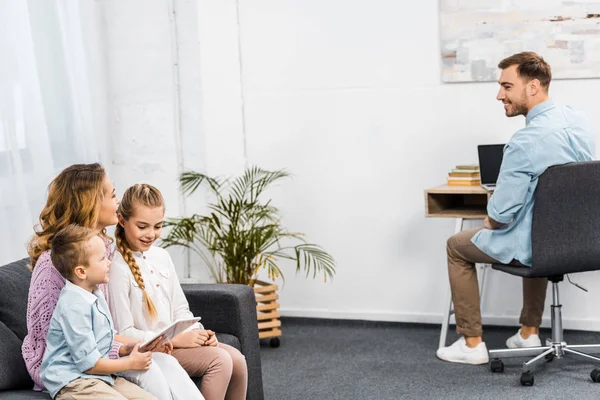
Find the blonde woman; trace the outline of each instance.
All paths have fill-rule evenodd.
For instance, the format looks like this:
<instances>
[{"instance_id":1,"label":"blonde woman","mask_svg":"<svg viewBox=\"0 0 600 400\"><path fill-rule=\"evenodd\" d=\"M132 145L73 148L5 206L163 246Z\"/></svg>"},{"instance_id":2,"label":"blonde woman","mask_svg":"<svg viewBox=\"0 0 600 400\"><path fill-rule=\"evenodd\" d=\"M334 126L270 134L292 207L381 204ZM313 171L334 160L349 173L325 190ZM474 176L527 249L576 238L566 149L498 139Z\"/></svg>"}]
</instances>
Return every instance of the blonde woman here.
<instances>
[{"instance_id":1,"label":"blonde woman","mask_svg":"<svg viewBox=\"0 0 600 400\"><path fill-rule=\"evenodd\" d=\"M141 340L148 340L164 327L176 320L194 317L179 283L173 263L167 251L152 245L160 236L165 212L164 200L159 190L150 185L138 184L127 189L119 206L118 214L119 220L115 233L117 248L110 271L109 304L117 332ZM172 355L177 359L190 376L202 377L201 392L207 400L242 400L246 398L247 384L247 368L244 356L236 348L218 342L215 333L198 324L172 339L173 349Z\"/></svg>"},{"instance_id":2,"label":"blonde woman","mask_svg":"<svg viewBox=\"0 0 600 400\"><path fill-rule=\"evenodd\" d=\"M61 172L50 184L46 204L39 217L40 223L27 249L31 260L32 275L28 297L27 322L28 333L23 341L22 350L27 369L35 385L34 390L43 390L44 386L40 376L40 370L43 356L47 346L46 340L52 315L57 304L60 293L65 284L65 279L55 267L51 259L51 241L60 230L72 224L96 230L106 246L106 257L112 260L111 241L106 234L106 227L115 225L118 221L116 212L119 202L112 183L101 164L74 164ZM164 375L159 365L170 371L180 366L169 354L153 353L153 362L148 371L131 371L124 374L126 378L137 384L160 400L173 398L168 380ZM129 355L138 341L121 336L115 336L114 345L106 356L114 359ZM162 342L159 337L150 347L152 351L170 352L171 348L157 345ZM105 284L97 285L106 297ZM189 387L195 387L188 377ZM195 398L191 396L179 399ZM152 383L144 386L143 382Z\"/></svg>"}]
</instances>

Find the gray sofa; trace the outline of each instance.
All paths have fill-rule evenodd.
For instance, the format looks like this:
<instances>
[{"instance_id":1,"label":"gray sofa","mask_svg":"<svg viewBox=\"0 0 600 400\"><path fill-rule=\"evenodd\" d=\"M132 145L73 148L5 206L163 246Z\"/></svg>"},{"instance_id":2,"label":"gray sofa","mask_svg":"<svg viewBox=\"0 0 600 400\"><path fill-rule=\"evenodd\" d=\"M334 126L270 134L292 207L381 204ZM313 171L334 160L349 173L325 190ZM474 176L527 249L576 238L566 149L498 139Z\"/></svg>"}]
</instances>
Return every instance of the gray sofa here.
<instances>
[{"instance_id":1,"label":"gray sofa","mask_svg":"<svg viewBox=\"0 0 600 400\"><path fill-rule=\"evenodd\" d=\"M248 368L248 400L260 400L264 398L262 383L261 365L256 312L256 304L253 290L249 287L241 285L196 284L185 284L183 287L189 302L191 310L194 314L202 317L202 324L216 332L220 341L238 348L246 357ZM21 343L27 332L26 319L28 289L32 273L27 269L28 259L24 259L0 267L0 400L50 399L49 394L31 391L33 384L26 369L21 353ZM196 382L200 386L200 379Z\"/></svg>"}]
</instances>

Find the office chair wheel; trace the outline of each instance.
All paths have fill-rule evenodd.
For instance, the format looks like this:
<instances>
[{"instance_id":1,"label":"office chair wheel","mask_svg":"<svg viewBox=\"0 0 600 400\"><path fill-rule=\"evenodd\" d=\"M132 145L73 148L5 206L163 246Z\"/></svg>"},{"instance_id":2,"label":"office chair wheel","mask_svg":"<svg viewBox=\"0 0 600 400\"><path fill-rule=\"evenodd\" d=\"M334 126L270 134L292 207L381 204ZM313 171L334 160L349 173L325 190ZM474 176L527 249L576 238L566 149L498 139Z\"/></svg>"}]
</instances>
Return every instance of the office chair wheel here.
<instances>
[{"instance_id":1,"label":"office chair wheel","mask_svg":"<svg viewBox=\"0 0 600 400\"><path fill-rule=\"evenodd\" d=\"M272 338L269 343L271 348L278 348L280 345L280 339L278 338Z\"/></svg>"},{"instance_id":2,"label":"office chair wheel","mask_svg":"<svg viewBox=\"0 0 600 400\"><path fill-rule=\"evenodd\" d=\"M520 382L522 386L533 386L534 382L534 377L532 373L528 372L523 372L520 378Z\"/></svg>"},{"instance_id":3,"label":"office chair wheel","mask_svg":"<svg viewBox=\"0 0 600 400\"><path fill-rule=\"evenodd\" d=\"M504 365L502 360L495 358L497 359L493 359L490 363L490 371L493 373L503 373L504 371Z\"/></svg>"},{"instance_id":4,"label":"office chair wheel","mask_svg":"<svg viewBox=\"0 0 600 400\"><path fill-rule=\"evenodd\" d=\"M544 357L547 362L551 362L553 361L555 357L554 354L548 354Z\"/></svg>"},{"instance_id":5,"label":"office chair wheel","mask_svg":"<svg viewBox=\"0 0 600 400\"><path fill-rule=\"evenodd\" d=\"M600 382L600 369L594 369L591 373L590 375L591 379L595 382Z\"/></svg>"}]
</instances>

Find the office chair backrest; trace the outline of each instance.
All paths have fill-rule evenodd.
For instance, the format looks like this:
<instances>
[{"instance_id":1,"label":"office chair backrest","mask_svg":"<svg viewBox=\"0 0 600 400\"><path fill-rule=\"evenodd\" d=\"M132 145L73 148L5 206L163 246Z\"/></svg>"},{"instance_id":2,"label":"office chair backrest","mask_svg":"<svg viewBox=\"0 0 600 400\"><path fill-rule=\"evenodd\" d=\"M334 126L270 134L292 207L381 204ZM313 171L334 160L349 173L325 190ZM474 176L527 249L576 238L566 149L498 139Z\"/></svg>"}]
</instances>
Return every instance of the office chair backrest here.
<instances>
[{"instance_id":1,"label":"office chair backrest","mask_svg":"<svg viewBox=\"0 0 600 400\"><path fill-rule=\"evenodd\" d=\"M551 167L540 176L535 196L532 231L532 268L535 268L537 276L548 276L595 270L600 270L600 161L574 163Z\"/></svg>"}]
</instances>

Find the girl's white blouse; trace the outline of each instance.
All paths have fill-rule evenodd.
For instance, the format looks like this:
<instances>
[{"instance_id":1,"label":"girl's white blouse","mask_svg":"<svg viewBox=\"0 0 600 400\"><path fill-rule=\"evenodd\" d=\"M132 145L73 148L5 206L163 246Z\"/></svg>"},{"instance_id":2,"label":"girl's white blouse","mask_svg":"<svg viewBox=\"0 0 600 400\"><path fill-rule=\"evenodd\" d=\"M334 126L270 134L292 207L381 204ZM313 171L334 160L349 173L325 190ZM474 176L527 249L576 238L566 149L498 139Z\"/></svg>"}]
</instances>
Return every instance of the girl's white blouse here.
<instances>
[{"instance_id":1,"label":"girl's white blouse","mask_svg":"<svg viewBox=\"0 0 600 400\"><path fill-rule=\"evenodd\" d=\"M132 252L140 269L145 285L146 290L154 303L158 315L156 320L151 320L143 300L143 293L133 276L128 265L123 258L119 251L115 251L109 273L110 279L108 286L109 298L109 305L115 329L120 335L143 341L149 340L163 328L178 319L194 317L181 287L171 258L168 252L163 248L152 246L149 250L143 253L139 252ZM204 329L199 322L188 329Z\"/></svg>"}]
</instances>

